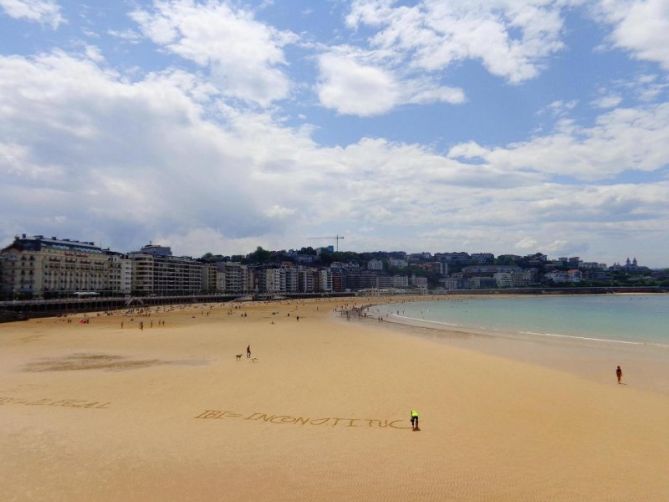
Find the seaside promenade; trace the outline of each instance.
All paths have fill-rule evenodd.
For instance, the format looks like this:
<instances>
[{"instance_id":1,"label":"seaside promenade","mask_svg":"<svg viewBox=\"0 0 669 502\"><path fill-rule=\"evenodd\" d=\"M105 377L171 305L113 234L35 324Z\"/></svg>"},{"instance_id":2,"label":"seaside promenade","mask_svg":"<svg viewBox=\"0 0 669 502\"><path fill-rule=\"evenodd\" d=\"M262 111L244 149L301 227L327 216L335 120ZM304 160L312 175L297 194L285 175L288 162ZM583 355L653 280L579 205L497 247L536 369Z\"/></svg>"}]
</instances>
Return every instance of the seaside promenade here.
<instances>
[{"instance_id":1,"label":"seaside promenade","mask_svg":"<svg viewBox=\"0 0 669 502\"><path fill-rule=\"evenodd\" d=\"M102 315L84 314L0 324L0 480L6 500L495 500L663 500L669 497L669 441L665 432L669 417L668 396L635 387L633 379L617 386L612 368L610 381L597 381L566 371L435 342L428 337L409 336L382 323L361 323L334 315L334 308L370 303L368 297L240 304L176 305ZM410 410L420 411L420 433L410 430Z\"/></svg>"}]
</instances>

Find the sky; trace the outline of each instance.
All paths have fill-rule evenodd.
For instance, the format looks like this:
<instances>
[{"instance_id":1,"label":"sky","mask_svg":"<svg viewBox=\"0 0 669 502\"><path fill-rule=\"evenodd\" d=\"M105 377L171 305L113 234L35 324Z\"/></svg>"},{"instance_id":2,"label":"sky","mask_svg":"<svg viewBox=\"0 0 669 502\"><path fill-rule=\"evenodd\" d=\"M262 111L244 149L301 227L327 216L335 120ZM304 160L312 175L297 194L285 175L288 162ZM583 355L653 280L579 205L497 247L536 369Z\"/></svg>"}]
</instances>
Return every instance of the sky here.
<instances>
[{"instance_id":1,"label":"sky","mask_svg":"<svg viewBox=\"0 0 669 502\"><path fill-rule=\"evenodd\" d=\"M315 239L343 234L340 250L460 251L569 256L611 264L635 256L643 266L669 266L669 0L263 0L168 0L140 1L0 0L0 245L9 245L17 233L39 234L91 241L118 251L132 251L149 242L171 246L178 255L245 254L257 248L284 249L333 244L333 239Z\"/></svg>"}]
</instances>

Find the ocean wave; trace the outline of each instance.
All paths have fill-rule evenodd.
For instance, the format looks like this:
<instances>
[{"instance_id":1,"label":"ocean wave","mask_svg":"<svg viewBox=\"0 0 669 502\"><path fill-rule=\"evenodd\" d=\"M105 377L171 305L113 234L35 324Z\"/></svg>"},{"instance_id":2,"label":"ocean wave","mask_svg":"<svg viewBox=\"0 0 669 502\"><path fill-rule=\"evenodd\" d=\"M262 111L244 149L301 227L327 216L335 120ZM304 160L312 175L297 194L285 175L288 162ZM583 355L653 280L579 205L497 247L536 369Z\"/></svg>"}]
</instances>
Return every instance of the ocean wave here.
<instances>
[{"instance_id":1,"label":"ocean wave","mask_svg":"<svg viewBox=\"0 0 669 502\"><path fill-rule=\"evenodd\" d=\"M643 341L635 341L606 338L602 338L583 336L555 333L531 331L501 331L488 326L475 326L431 320L395 314L389 314L388 319L392 319L404 321L408 324L420 327L420 324L434 325L440 327L448 328L469 329L481 330L490 335L500 335L504 334L511 335L524 335L576 340L603 343L619 344L637 346L652 346L669 349L669 345L660 343Z\"/></svg>"}]
</instances>

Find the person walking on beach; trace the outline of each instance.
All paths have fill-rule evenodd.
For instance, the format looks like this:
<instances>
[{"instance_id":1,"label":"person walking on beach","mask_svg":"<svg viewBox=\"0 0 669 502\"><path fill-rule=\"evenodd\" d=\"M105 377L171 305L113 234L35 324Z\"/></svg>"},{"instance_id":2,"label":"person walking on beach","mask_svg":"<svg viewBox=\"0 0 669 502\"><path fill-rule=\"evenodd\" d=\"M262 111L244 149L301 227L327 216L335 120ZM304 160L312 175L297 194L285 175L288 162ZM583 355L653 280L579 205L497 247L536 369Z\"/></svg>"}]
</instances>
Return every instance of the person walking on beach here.
<instances>
[{"instance_id":1,"label":"person walking on beach","mask_svg":"<svg viewBox=\"0 0 669 502\"><path fill-rule=\"evenodd\" d=\"M412 430L415 431L419 431L419 424L418 426L419 419L419 415L417 411L412 409L411 412L411 418Z\"/></svg>"},{"instance_id":2,"label":"person walking on beach","mask_svg":"<svg viewBox=\"0 0 669 502\"><path fill-rule=\"evenodd\" d=\"M247 356L247 358L251 358L251 352L250 345L248 345L246 350Z\"/></svg>"},{"instance_id":3,"label":"person walking on beach","mask_svg":"<svg viewBox=\"0 0 669 502\"><path fill-rule=\"evenodd\" d=\"M618 365L616 370L616 374L618 382L618 384L619 384L623 383L621 382L622 376L623 374L620 366Z\"/></svg>"}]
</instances>

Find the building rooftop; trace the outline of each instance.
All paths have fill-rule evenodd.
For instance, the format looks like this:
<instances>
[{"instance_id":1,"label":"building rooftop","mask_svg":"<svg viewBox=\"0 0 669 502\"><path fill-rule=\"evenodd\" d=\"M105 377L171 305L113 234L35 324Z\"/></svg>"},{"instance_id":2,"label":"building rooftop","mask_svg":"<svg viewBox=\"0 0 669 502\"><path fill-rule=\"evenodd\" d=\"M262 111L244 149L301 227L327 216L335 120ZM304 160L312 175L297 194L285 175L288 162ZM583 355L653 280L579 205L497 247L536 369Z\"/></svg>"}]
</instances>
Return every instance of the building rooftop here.
<instances>
[{"instance_id":1,"label":"building rooftop","mask_svg":"<svg viewBox=\"0 0 669 502\"><path fill-rule=\"evenodd\" d=\"M103 253L103 250L92 242L87 242L70 239L60 239L56 237L46 237L42 235L27 236L23 234L20 236L16 236L13 243L5 249L15 249L23 251L38 251L44 248L48 248L57 249L65 251L73 251L91 253Z\"/></svg>"}]
</instances>

